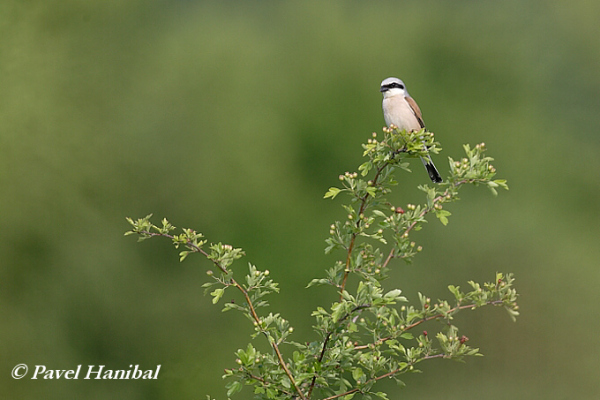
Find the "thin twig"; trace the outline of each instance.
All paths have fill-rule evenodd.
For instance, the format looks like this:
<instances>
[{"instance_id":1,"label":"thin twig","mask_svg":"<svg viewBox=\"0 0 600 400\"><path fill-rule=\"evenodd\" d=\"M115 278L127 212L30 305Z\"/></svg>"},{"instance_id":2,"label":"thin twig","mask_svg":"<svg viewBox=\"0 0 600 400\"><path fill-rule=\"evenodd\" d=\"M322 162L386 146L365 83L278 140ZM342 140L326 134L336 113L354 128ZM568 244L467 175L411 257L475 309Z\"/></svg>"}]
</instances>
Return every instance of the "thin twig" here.
<instances>
[{"instance_id":1,"label":"thin twig","mask_svg":"<svg viewBox=\"0 0 600 400\"><path fill-rule=\"evenodd\" d=\"M379 381L379 380L393 376L401 372L408 367L412 366L414 364L409 364L405 366L376 377L370 379L365 382L365 386L373 382ZM358 392L362 389L358 388L355 388L346 392L325 398L324 400L331 400ZM445 354L442 353L434 355L426 356L420 361L424 360L436 358L441 358L445 357Z\"/></svg>"},{"instance_id":2,"label":"thin twig","mask_svg":"<svg viewBox=\"0 0 600 400\"><path fill-rule=\"evenodd\" d=\"M423 318L407 326L399 332L400 334L412 329L421 324L439 318L444 317L445 313L440 313L435 315ZM373 345L378 346L389 340L394 339L394 337L390 336L383 338L379 339L372 344L363 345L354 347L355 350L361 350L366 349ZM446 314L452 313L456 311L476 307L476 305L472 304L465 305L459 306L453 308L449 310ZM493 305L502 304L503 300L492 300L485 303L485 305Z\"/></svg>"},{"instance_id":3,"label":"thin twig","mask_svg":"<svg viewBox=\"0 0 600 400\"><path fill-rule=\"evenodd\" d=\"M427 214L433 209L435 204L442 199L448 194L448 188L443 194L435 198L434 198L432 207L426 208L419 214L419 218L423 217ZM394 247L392 247L388 256L385 261L382 265L381 269L385 269L392 258L394 258ZM408 234L416 225L419 221L415 221L409 225L406 229L403 234Z\"/></svg>"}]
</instances>

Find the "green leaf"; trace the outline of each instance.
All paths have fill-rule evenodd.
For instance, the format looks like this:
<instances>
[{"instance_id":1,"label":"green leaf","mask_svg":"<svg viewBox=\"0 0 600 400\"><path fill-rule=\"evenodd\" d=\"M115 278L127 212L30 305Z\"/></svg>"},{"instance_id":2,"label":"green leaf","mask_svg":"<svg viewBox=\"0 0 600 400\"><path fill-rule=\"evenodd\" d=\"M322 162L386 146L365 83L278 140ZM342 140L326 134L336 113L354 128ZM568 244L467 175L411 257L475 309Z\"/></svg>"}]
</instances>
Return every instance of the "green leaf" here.
<instances>
[{"instance_id":1,"label":"green leaf","mask_svg":"<svg viewBox=\"0 0 600 400\"><path fill-rule=\"evenodd\" d=\"M441 209L442 210L436 210L436 213L435 211L436 216L444 226L448 224L448 218L446 218L452 214L449 211Z\"/></svg>"},{"instance_id":2,"label":"green leaf","mask_svg":"<svg viewBox=\"0 0 600 400\"><path fill-rule=\"evenodd\" d=\"M402 292L400 289L395 289L388 292L384 295L384 298L388 300L397 300L400 296Z\"/></svg>"},{"instance_id":3,"label":"green leaf","mask_svg":"<svg viewBox=\"0 0 600 400\"><path fill-rule=\"evenodd\" d=\"M368 161L359 166L359 171L361 171L362 176L366 176L369 172L373 165L372 162Z\"/></svg>"},{"instance_id":4,"label":"green leaf","mask_svg":"<svg viewBox=\"0 0 600 400\"><path fill-rule=\"evenodd\" d=\"M508 181L501 179L496 180L492 181L499 186L507 190L509 190L507 183L506 182Z\"/></svg>"},{"instance_id":5,"label":"green leaf","mask_svg":"<svg viewBox=\"0 0 600 400\"><path fill-rule=\"evenodd\" d=\"M376 197L377 195L377 188L375 187L369 186L366 188L366 192L373 197Z\"/></svg>"},{"instance_id":6,"label":"green leaf","mask_svg":"<svg viewBox=\"0 0 600 400\"><path fill-rule=\"evenodd\" d=\"M333 199L343 190L336 187L331 187L328 191L324 196L324 198L328 198L330 197Z\"/></svg>"},{"instance_id":7,"label":"green leaf","mask_svg":"<svg viewBox=\"0 0 600 400\"><path fill-rule=\"evenodd\" d=\"M238 392L241 391L241 390L243 386L241 382L237 381L234 381L229 383L225 386L228 388L227 395L229 397Z\"/></svg>"},{"instance_id":8,"label":"green leaf","mask_svg":"<svg viewBox=\"0 0 600 400\"><path fill-rule=\"evenodd\" d=\"M210 293L212 297L213 295L212 303L215 304L218 302L223 295L225 290L223 288L219 288Z\"/></svg>"},{"instance_id":9,"label":"green leaf","mask_svg":"<svg viewBox=\"0 0 600 400\"><path fill-rule=\"evenodd\" d=\"M387 217L386 214L379 210L372 210L373 214L382 218L386 218Z\"/></svg>"},{"instance_id":10,"label":"green leaf","mask_svg":"<svg viewBox=\"0 0 600 400\"><path fill-rule=\"evenodd\" d=\"M358 367L354 369L353 368L352 373L353 379L358 383L362 383L362 377L363 379L365 375L362 369Z\"/></svg>"}]
</instances>

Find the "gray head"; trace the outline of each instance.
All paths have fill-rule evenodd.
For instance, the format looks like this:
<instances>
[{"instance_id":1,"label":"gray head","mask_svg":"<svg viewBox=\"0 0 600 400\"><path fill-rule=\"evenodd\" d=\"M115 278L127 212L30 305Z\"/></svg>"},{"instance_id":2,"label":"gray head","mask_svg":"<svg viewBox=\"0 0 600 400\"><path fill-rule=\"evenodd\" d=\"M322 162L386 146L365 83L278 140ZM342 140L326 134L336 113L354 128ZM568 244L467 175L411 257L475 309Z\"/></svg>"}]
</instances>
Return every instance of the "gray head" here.
<instances>
[{"instance_id":1,"label":"gray head","mask_svg":"<svg viewBox=\"0 0 600 400\"><path fill-rule=\"evenodd\" d=\"M389 77L381 82L380 90L386 97L395 95L400 94L404 94L402 95L408 96L408 91L407 93L406 87L402 80L394 77Z\"/></svg>"}]
</instances>

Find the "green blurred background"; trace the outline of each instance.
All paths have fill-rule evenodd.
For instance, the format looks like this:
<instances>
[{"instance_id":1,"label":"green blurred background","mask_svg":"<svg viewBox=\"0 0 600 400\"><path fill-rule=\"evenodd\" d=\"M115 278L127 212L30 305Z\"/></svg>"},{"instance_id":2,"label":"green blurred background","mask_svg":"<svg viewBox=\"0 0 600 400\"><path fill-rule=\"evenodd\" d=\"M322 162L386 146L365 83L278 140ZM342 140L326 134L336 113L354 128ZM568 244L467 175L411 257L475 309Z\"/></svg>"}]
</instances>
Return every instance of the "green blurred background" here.
<instances>
[{"instance_id":1,"label":"green blurred background","mask_svg":"<svg viewBox=\"0 0 600 400\"><path fill-rule=\"evenodd\" d=\"M446 157L462 158L462 144L486 142L500 178L507 178L511 189L495 198L484 188L466 188L461 202L446 207L453 213L447 228L434 221L414 236L425 249L411 266L398 263L386 287L401 287L411 299L420 291L434 298L448 298L447 285L492 279L496 271L516 273L522 315L515 324L502 309L492 308L461 314L457 322L486 357L468 359L466 364L438 360L422 364L423 374L405 375L406 389L383 383L393 398L446 399L597 399L600 392L599 238L600 168L600 38L598 1L523 1L289 2L138 0L3 0L0 9L0 399L199 399L207 394L226 399L222 369L234 365L234 350L246 346L252 329L241 315L221 312L201 291L209 264L195 256L181 264L167 240L138 243L122 234L129 228L124 217L166 216L177 226L195 227L210 239L245 248L248 256L237 265L243 273L247 261L269 270L283 291L269 302L295 326L295 341L314 341L310 311L337 298L327 287L303 289L310 279L321 276L336 258L322 254L330 223L345 216L339 202L321 199L343 171L355 170L362 161L360 144L383 125L379 82L390 75L404 79L445 151L434 159L444 176L448 170ZM146 369L163 365L157 381L51 381L10 378L11 368L20 363L64 370L90 364L121 370L135 363ZM417 161L413 174L403 176L398 202L418 202L422 195L413 188L428 179ZM235 398L252 398L247 389Z\"/></svg>"}]
</instances>

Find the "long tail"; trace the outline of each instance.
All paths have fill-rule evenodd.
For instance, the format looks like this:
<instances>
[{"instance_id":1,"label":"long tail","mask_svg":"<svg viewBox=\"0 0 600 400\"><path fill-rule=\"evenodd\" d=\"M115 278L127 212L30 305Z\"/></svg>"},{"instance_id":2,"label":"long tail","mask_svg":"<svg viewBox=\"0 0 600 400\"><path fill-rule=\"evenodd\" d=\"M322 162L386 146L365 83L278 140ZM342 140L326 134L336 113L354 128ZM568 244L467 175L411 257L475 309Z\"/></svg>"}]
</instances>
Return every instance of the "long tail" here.
<instances>
[{"instance_id":1,"label":"long tail","mask_svg":"<svg viewBox=\"0 0 600 400\"><path fill-rule=\"evenodd\" d=\"M428 155L426 159L422 157L421 156L421 161L422 161L425 167L432 182L437 183L441 183L443 180L435 166L432 160Z\"/></svg>"}]
</instances>

